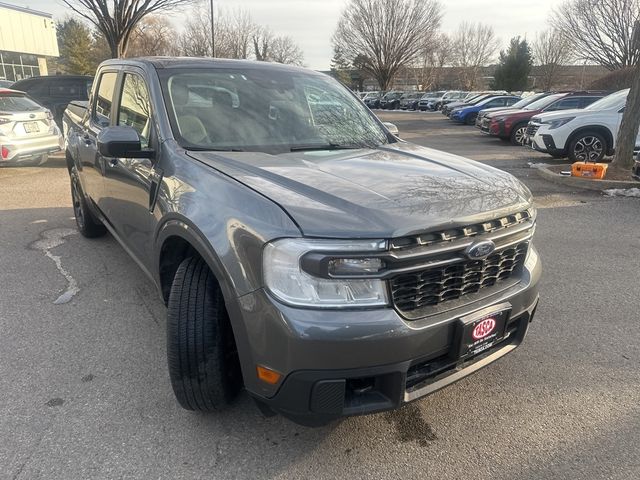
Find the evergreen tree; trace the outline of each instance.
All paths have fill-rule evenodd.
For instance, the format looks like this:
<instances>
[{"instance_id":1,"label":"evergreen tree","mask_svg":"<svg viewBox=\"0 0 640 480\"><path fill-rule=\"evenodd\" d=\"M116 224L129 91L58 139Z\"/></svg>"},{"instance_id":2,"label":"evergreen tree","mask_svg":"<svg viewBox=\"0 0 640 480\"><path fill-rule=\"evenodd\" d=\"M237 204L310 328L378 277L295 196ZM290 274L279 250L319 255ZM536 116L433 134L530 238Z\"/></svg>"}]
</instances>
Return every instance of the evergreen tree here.
<instances>
[{"instance_id":1,"label":"evergreen tree","mask_svg":"<svg viewBox=\"0 0 640 480\"><path fill-rule=\"evenodd\" d=\"M508 51L500 51L500 62L494 74L493 88L509 91L521 91L527 89L529 82L529 76L533 63L533 56L529 45L526 39L521 40L519 36L511 39Z\"/></svg>"},{"instance_id":2,"label":"evergreen tree","mask_svg":"<svg viewBox=\"0 0 640 480\"><path fill-rule=\"evenodd\" d=\"M351 86L351 72L350 74L351 67L350 62L346 59L342 50L339 46L334 46L334 54L332 59L330 68L332 76L347 86Z\"/></svg>"},{"instance_id":3,"label":"evergreen tree","mask_svg":"<svg viewBox=\"0 0 640 480\"><path fill-rule=\"evenodd\" d=\"M57 34L60 56L58 65L64 73L73 74L94 74L96 66L91 54L94 45L94 41L92 33L90 29L80 22L72 18L68 18L58 25L57 30Z\"/></svg>"}]
</instances>

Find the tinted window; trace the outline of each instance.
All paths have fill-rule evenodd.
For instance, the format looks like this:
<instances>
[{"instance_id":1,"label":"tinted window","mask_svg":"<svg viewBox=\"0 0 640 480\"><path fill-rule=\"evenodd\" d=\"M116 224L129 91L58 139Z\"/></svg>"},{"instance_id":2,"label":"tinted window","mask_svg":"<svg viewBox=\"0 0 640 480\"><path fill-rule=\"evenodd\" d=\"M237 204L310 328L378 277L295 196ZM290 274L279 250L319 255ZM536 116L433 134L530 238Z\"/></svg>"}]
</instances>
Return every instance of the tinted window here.
<instances>
[{"instance_id":1,"label":"tinted window","mask_svg":"<svg viewBox=\"0 0 640 480\"><path fill-rule=\"evenodd\" d=\"M49 87L49 95L56 97L61 97L79 100L87 100L87 94L86 81L57 81L51 83Z\"/></svg>"},{"instance_id":2,"label":"tinted window","mask_svg":"<svg viewBox=\"0 0 640 480\"><path fill-rule=\"evenodd\" d=\"M42 107L34 101L23 95L17 95L13 94L11 95L0 95L0 111L11 112L16 112L33 111L41 109Z\"/></svg>"},{"instance_id":3,"label":"tinted window","mask_svg":"<svg viewBox=\"0 0 640 480\"><path fill-rule=\"evenodd\" d=\"M581 99L577 97L570 97L572 98L567 98L559 101L553 104L549 108L545 109L548 111L563 110L580 108L581 104Z\"/></svg>"},{"instance_id":4,"label":"tinted window","mask_svg":"<svg viewBox=\"0 0 640 480\"><path fill-rule=\"evenodd\" d=\"M95 101L95 108L94 119L102 126L108 126L110 122L110 116L112 109L112 102L117 76L117 72L107 72L102 74L99 82L99 86L96 100Z\"/></svg>"},{"instance_id":5,"label":"tinted window","mask_svg":"<svg viewBox=\"0 0 640 480\"><path fill-rule=\"evenodd\" d=\"M505 105L505 103L504 99L494 99L487 102L486 102L485 106L491 108L503 106Z\"/></svg>"},{"instance_id":6,"label":"tinted window","mask_svg":"<svg viewBox=\"0 0 640 480\"><path fill-rule=\"evenodd\" d=\"M151 109L148 91L147 87L142 78L136 74L125 74L121 99L118 111L118 125L125 125L134 128L138 133L141 139L142 147L147 148L149 141L149 136L151 125Z\"/></svg>"}]
</instances>

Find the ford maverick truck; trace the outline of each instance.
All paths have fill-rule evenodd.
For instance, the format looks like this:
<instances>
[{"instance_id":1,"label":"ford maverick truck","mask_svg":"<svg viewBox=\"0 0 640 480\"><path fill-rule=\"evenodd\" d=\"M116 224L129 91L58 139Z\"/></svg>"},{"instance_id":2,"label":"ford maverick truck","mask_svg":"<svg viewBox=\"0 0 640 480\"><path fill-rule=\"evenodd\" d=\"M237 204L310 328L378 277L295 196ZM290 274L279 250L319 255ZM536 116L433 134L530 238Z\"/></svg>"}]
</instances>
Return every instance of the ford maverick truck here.
<instances>
[{"instance_id":1,"label":"ford maverick truck","mask_svg":"<svg viewBox=\"0 0 640 480\"><path fill-rule=\"evenodd\" d=\"M244 388L266 414L276 412L304 425L321 425L340 417L394 409L455 382L513 351L523 340L536 311L541 264L532 240L537 218L530 191L510 174L463 158L402 141L351 92L326 75L304 69L263 62L161 57L105 61L98 69L88 102L72 102L64 114L65 149L77 228L86 238L111 233L154 283L167 306L167 349L169 377L177 400L187 410L218 411Z\"/></svg>"}]
</instances>

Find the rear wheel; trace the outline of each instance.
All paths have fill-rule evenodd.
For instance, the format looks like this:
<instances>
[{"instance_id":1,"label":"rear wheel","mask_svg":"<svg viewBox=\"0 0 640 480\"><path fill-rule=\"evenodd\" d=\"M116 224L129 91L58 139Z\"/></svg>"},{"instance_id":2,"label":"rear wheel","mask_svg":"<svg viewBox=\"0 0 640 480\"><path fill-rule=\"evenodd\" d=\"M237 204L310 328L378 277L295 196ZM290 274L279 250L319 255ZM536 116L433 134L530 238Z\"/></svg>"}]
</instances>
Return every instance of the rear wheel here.
<instances>
[{"instance_id":1,"label":"rear wheel","mask_svg":"<svg viewBox=\"0 0 640 480\"><path fill-rule=\"evenodd\" d=\"M70 172L72 201L77 229L84 237L91 238L99 237L105 235L107 230L101 222L90 210L80 184L76 167L74 166Z\"/></svg>"},{"instance_id":2,"label":"rear wheel","mask_svg":"<svg viewBox=\"0 0 640 480\"><path fill-rule=\"evenodd\" d=\"M526 140L526 136L527 124L521 124L513 127L511 135L510 140L513 145L523 146Z\"/></svg>"},{"instance_id":3,"label":"rear wheel","mask_svg":"<svg viewBox=\"0 0 640 480\"><path fill-rule=\"evenodd\" d=\"M607 144L605 138L597 132L588 131L579 134L570 142L569 149L569 158L573 163L578 162L600 162L605 156L607 149Z\"/></svg>"},{"instance_id":4,"label":"rear wheel","mask_svg":"<svg viewBox=\"0 0 640 480\"><path fill-rule=\"evenodd\" d=\"M241 384L241 377L234 339L220 289L215 278L204 261L198 258L188 258L181 263L175 275L169 297L167 319L167 355L169 371L172 387L179 404L187 410L214 411L223 408L235 397Z\"/></svg>"}]
</instances>

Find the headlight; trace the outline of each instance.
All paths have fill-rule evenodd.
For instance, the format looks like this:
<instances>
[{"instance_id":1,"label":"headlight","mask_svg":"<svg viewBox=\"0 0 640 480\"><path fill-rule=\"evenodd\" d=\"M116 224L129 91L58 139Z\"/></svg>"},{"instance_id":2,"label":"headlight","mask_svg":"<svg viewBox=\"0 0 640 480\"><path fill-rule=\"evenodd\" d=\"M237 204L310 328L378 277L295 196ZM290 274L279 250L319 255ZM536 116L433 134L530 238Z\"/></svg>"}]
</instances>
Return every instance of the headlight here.
<instances>
[{"instance_id":1,"label":"headlight","mask_svg":"<svg viewBox=\"0 0 640 480\"><path fill-rule=\"evenodd\" d=\"M566 117L564 118L556 119L548 121L542 121L541 123L545 125L548 125L549 129L555 129L560 127L568 123L574 119L576 118L574 117Z\"/></svg>"},{"instance_id":2,"label":"headlight","mask_svg":"<svg viewBox=\"0 0 640 480\"><path fill-rule=\"evenodd\" d=\"M367 241L316 240L296 238L278 240L267 244L263 253L263 272L265 285L271 294L284 303L295 306L337 308L383 306L388 305L387 289L385 281L375 278L368 278L384 268L384 263L374 255L367 257L367 253L384 252L386 245L384 241Z\"/></svg>"}]
</instances>

